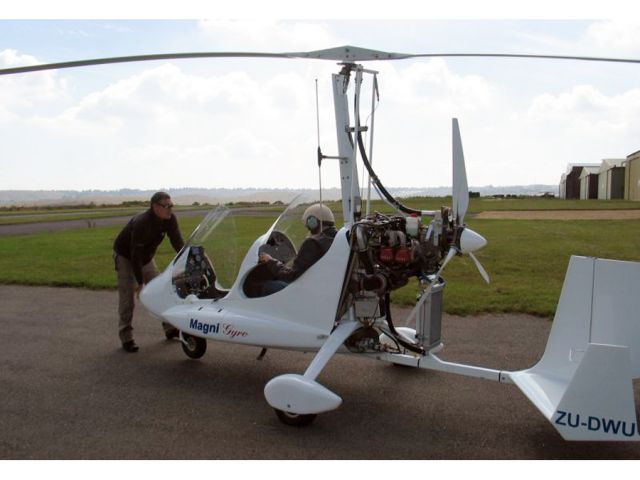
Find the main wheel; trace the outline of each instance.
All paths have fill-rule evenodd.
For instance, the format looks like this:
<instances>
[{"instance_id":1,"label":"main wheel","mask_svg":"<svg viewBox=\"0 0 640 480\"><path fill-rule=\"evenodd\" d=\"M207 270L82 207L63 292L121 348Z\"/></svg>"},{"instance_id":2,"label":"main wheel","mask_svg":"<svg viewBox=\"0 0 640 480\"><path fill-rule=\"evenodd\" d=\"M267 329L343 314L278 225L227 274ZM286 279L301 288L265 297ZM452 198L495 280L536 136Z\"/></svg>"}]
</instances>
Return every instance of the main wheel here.
<instances>
[{"instance_id":1,"label":"main wheel","mask_svg":"<svg viewBox=\"0 0 640 480\"><path fill-rule=\"evenodd\" d=\"M280 410L274 408L279 420L288 425L296 426L301 427L306 426L312 423L317 416L317 414L297 414Z\"/></svg>"},{"instance_id":2,"label":"main wheel","mask_svg":"<svg viewBox=\"0 0 640 480\"><path fill-rule=\"evenodd\" d=\"M203 338L190 335L183 332L182 335L184 342L181 342L184 353L190 358L194 359L198 359L202 357L206 351L207 345L207 341Z\"/></svg>"}]
</instances>

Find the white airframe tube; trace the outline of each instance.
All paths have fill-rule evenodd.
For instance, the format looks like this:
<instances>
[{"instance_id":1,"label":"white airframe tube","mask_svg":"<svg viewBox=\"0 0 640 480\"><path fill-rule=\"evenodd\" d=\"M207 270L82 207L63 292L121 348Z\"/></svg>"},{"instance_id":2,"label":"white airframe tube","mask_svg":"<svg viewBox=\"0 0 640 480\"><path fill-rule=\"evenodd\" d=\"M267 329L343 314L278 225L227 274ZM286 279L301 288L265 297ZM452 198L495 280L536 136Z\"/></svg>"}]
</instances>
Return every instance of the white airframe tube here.
<instances>
[{"instance_id":1,"label":"white airframe tube","mask_svg":"<svg viewBox=\"0 0 640 480\"><path fill-rule=\"evenodd\" d=\"M350 312L350 320L342 323L334 330L318 352L305 372L304 377L314 381L328 362L344 342L359 325L353 318L352 312Z\"/></svg>"},{"instance_id":2,"label":"white airframe tube","mask_svg":"<svg viewBox=\"0 0 640 480\"><path fill-rule=\"evenodd\" d=\"M373 147L374 135L375 113L375 103L377 88L377 73L373 73L372 103L371 106L371 126L369 140L369 162L372 168L373 166ZM370 175L367 175L368 181L367 196L367 200L366 215L368 216L370 213L371 191L371 183L372 181Z\"/></svg>"},{"instance_id":3,"label":"white airframe tube","mask_svg":"<svg viewBox=\"0 0 640 480\"><path fill-rule=\"evenodd\" d=\"M360 96L363 79L362 72L362 66L358 65L356 67L356 75L354 89L354 120L355 122L353 138L354 148L353 147L352 169L353 173L352 178L350 197L352 201L353 208L352 215L355 213L355 209L359 208L355 201L356 197L360 198L360 193L357 170L358 140L361 133L360 108Z\"/></svg>"},{"instance_id":4,"label":"white airframe tube","mask_svg":"<svg viewBox=\"0 0 640 480\"><path fill-rule=\"evenodd\" d=\"M333 83L334 103L335 109L337 140L339 153L343 212L345 226L351 226L354 220L353 214L355 210L354 199L352 193L354 191L359 191L357 175L354 168L355 158L355 145L351 143L349 114L347 94L348 80L348 76L341 74L336 74L332 75Z\"/></svg>"}]
</instances>

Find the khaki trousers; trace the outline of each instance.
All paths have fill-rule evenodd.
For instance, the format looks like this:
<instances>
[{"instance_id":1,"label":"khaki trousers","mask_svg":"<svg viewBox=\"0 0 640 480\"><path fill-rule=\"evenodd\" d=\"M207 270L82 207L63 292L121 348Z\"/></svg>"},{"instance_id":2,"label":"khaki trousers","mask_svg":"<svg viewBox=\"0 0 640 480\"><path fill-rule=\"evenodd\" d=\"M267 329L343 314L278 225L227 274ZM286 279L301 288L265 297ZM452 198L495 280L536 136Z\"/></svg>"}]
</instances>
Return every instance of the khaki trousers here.
<instances>
[{"instance_id":1,"label":"khaki trousers","mask_svg":"<svg viewBox=\"0 0 640 480\"><path fill-rule=\"evenodd\" d=\"M119 324L118 328L120 341L123 343L133 340L133 330L132 323L135 301L135 294L137 283L130 260L114 252L115 269L117 273L119 302L118 308L119 320ZM144 284L148 283L159 274L155 261L153 259L142 268ZM164 331L168 332L175 329L171 325L163 322Z\"/></svg>"}]
</instances>

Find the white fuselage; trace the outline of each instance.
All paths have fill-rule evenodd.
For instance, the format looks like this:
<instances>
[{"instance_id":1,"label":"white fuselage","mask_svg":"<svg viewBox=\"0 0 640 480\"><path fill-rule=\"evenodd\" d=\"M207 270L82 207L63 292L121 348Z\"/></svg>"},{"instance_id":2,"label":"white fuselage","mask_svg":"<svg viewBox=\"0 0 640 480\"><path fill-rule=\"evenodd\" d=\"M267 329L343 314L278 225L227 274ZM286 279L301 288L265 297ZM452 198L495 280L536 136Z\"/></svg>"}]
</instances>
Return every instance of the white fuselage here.
<instances>
[{"instance_id":1,"label":"white fuselage","mask_svg":"<svg viewBox=\"0 0 640 480\"><path fill-rule=\"evenodd\" d=\"M247 275L257 263L259 246L264 243L264 236L257 240L246 255L235 283L225 297L217 300L201 299L192 294L183 299L178 296L172 283L173 262L165 271L146 286L141 295L141 301L149 311L187 334L218 341L225 341L267 347L315 350L320 348L333 329L345 271L350 253L346 228L338 232L329 251L300 277L282 290L266 297L251 298L243 293L243 283Z\"/></svg>"}]
</instances>

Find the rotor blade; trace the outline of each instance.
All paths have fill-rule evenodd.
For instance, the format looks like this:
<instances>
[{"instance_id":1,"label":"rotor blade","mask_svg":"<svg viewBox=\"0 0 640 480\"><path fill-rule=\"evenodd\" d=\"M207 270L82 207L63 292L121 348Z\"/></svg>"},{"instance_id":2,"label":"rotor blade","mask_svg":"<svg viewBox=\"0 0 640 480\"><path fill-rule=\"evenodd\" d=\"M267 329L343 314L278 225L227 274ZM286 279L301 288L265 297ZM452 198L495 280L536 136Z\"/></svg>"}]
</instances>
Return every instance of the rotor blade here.
<instances>
[{"instance_id":1,"label":"rotor blade","mask_svg":"<svg viewBox=\"0 0 640 480\"><path fill-rule=\"evenodd\" d=\"M429 53L425 54L396 54L400 58L418 58L423 57L427 58L432 57L456 57L507 58L540 59L565 60L590 61L599 62L640 63L640 59L601 57L580 56L558 55L521 54L478 53Z\"/></svg>"},{"instance_id":2,"label":"rotor blade","mask_svg":"<svg viewBox=\"0 0 640 480\"><path fill-rule=\"evenodd\" d=\"M341 62L381 60L390 60L408 58L407 54L392 53L350 46L345 46L329 49L306 52L288 52L280 53L258 52L202 52L155 54L113 57L54 63L0 69L0 75L18 74L38 71L80 67L96 65L150 61L182 59L207 58L275 58L290 59L299 58L308 59L331 60Z\"/></svg>"},{"instance_id":3,"label":"rotor blade","mask_svg":"<svg viewBox=\"0 0 640 480\"><path fill-rule=\"evenodd\" d=\"M469 256L471 257L475 264L479 272L488 285L490 283L490 279L488 274L475 255L471 252L469 252Z\"/></svg>"},{"instance_id":4,"label":"rotor blade","mask_svg":"<svg viewBox=\"0 0 640 480\"><path fill-rule=\"evenodd\" d=\"M453 212L456 225L462 225L469 203L469 198L466 171L458 120L455 118L452 119L453 147L453 155L452 164L453 168L452 183L453 183L452 192Z\"/></svg>"},{"instance_id":5,"label":"rotor blade","mask_svg":"<svg viewBox=\"0 0 640 480\"><path fill-rule=\"evenodd\" d=\"M307 52L274 53L262 52L205 52L154 54L116 57L93 59L16 67L0 69L0 75L4 75L96 65L159 60L202 58L301 58L350 62L388 60L398 60L414 58L449 57L483 57L506 58L543 59L574 60L604 62L640 63L638 59L598 57L550 55L518 54L478 53L433 53L411 54L381 51L351 46L342 46L334 48Z\"/></svg>"},{"instance_id":6,"label":"rotor blade","mask_svg":"<svg viewBox=\"0 0 640 480\"><path fill-rule=\"evenodd\" d=\"M81 67L95 65L150 61L180 59L205 58L295 58L294 56L284 53L235 52L196 52L192 53L178 53L139 55L132 56L114 57L44 64L26 66L0 69L0 75L5 75L57 69Z\"/></svg>"}]
</instances>

